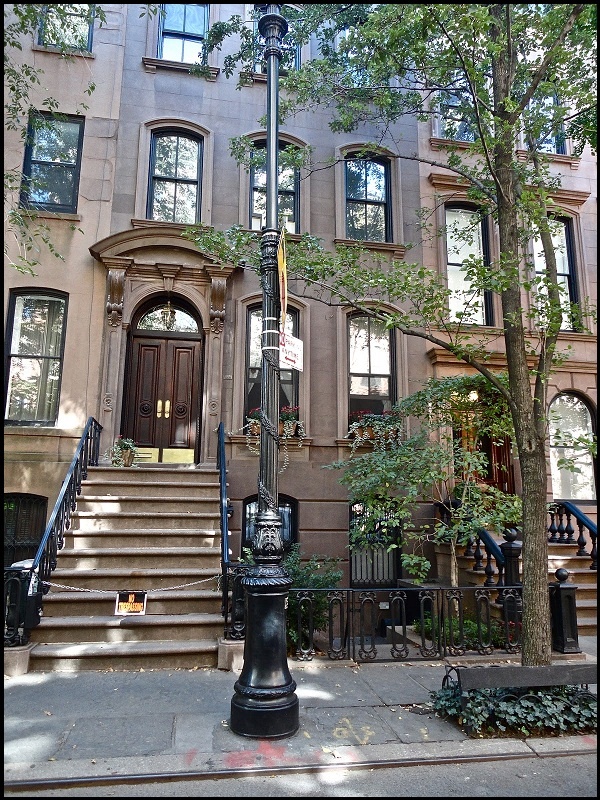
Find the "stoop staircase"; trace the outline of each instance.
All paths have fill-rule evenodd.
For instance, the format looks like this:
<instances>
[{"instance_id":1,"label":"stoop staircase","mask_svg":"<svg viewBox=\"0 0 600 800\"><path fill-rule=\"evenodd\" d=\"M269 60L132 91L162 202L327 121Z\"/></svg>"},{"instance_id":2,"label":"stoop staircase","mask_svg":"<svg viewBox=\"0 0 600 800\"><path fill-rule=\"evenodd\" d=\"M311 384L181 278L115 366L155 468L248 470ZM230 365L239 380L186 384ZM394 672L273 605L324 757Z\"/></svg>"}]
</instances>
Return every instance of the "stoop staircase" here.
<instances>
[{"instance_id":1,"label":"stoop staircase","mask_svg":"<svg viewBox=\"0 0 600 800\"><path fill-rule=\"evenodd\" d=\"M30 671L130 670L171 668L217 667L218 640L223 634L221 595L216 583L220 572L219 482L217 472L192 468L144 466L129 468L89 467L87 480L83 481L72 523L51 579L51 590L44 597L41 623L31 631ZM117 591L147 590L146 615L115 616Z\"/></svg>"}]
</instances>

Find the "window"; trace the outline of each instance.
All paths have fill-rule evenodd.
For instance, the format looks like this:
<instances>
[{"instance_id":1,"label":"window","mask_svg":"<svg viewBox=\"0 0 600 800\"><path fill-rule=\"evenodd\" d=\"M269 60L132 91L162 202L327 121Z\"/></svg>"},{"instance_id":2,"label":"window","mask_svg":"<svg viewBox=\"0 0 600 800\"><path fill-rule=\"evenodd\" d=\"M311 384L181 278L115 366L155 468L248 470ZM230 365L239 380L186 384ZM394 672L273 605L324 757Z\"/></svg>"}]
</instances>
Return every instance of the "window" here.
<instances>
[{"instance_id":1,"label":"window","mask_svg":"<svg viewBox=\"0 0 600 800\"><path fill-rule=\"evenodd\" d=\"M6 493L4 497L4 567L10 566L16 562L34 558L45 530L47 510L47 498L39 495L20 493Z\"/></svg>"},{"instance_id":2,"label":"window","mask_svg":"<svg viewBox=\"0 0 600 800\"><path fill-rule=\"evenodd\" d=\"M136 326L136 330L191 333L199 333L198 324L191 314L180 308L173 306L170 301L155 306L143 314Z\"/></svg>"},{"instance_id":3,"label":"window","mask_svg":"<svg viewBox=\"0 0 600 800\"><path fill-rule=\"evenodd\" d=\"M471 117L472 113L472 105L470 97L464 93L457 93L443 92L440 98L439 115L440 137L445 139L468 142L474 142L478 137L478 133Z\"/></svg>"},{"instance_id":4,"label":"window","mask_svg":"<svg viewBox=\"0 0 600 800\"><path fill-rule=\"evenodd\" d=\"M299 170L289 167L278 166L278 215L280 219L284 220L283 225L289 233L299 233ZM252 165L250 175L250 228L254 230L261 230L266 223L266 165ZM256 142L256 147L264 152L266 160L266 141ZM280 151L285 148L285 144L280 143L279 147Z\"/></svg>"},{"instance_id":5,"label":"window","mask_svg":"<svg viewBox=\"0 0 600 800\"><path fill-rule=\"evenodd\" d=\"M594 433L591 413L586 404L577 396L565 393L557 396L550 405L549 434L550 458L553 496L555 500L596 500L594 462L591 454L587 448L577 441L580 436L591 441Z\"/></svg>"},{"instance_id":6,"label":"window","mask_svg":"<svg viewBox=\"0 0 600 800\"><path fill-rule=\"evenodd\" d=\"M563 125L560 119L562 112L561 105L557 96L553 95L530 102L528 110L531 114L529 122L533 137L536 142L536 150L551 154L566 155L566 137Z\"/></svg>"},{"instance_id":7,"label":"window","mask_svg":"<svg viewBox=\"0 0 600 800\"><path fill-rule=\"evenodd\" d=\"M556 257L557 271L557 281L559 289L562 309L562 318L561 329L572 330L577 326L577 320L570 305L578 302L578 297L575 276L573 236L572 220L563 218L554 218L552 222L552 240ZM534 264L536 276L539 280L538 285L538 291L543 297L548 293L543 281L546 274L546 265L541 240L537 238L533 242L534 254ZM540 307L539 311L542 321L547 314Z\"/></svg>"},{"instance_id":8,"label":"window","mask_svg":"<svg viewBox=\"0 0 600 800\"><path fill-rule=\"evenodd\" d=\"M192 64L199 61L205 36L208 30L208 20L209 4L161 4L160 25L158 43L158 58L171 61Z\"/></svg>"},{"instance_id":9,"label":"window","mask_svg":"<svg viewBox=\"0 0 600 800\"><path fill-rule=\"evenodd\" d=\"M261 405L261 384L262 362L261 342L262 336L262 308L254 307L248 310L247 327L247 348L246 361L247 365L246 376L246 395L245 414ZM286 406L295 407L299 405L298 396L298 371L290 369L281 369L280 374L279 408ZM287 309L285 332L298 338L298 312L294 309Z\"/></svg>"},{"instance_id":10,"label":"window","mask_svg":"<svg viewBox=\"0 0 600 800\"><path fill-rule=\"evenodd\" d=\"M380 414L391 409L394 399L392 379L393 351L391 333L383 323L366 315L350 315L348 322L349 384L349 401L348 406L350 414L365 411L369 413Z\"/></svg>"},{"instance_id":11,"label":"window","mask_svg":"<svg viewBox=\"0 0 600 800\"><path fill-rule=\"evenodd\" d=\"M278 499L279 504L278 508L282 523L281 530L284 552L289 551L291 545L297 541L298 519L298 505L296 500L280 493ZM245 500L243 506L242 535L242 548L251 548L255 533L256 520L258 513L258 500L255 496Z\"/></svg>"},{"instance_id":12,"label":"window","mask_svg":"<svg viewBox=\"0 0 600 800\"><path fill-rule=\"evenodd\" d=\"M150 172L147 215L149 219L160 221L192 224L199 221L201 202L202 144L201 138L175 131L161 131L152 134L150 157Z\"/></svg>"},{"instance_id":13,"label":"window","mask_svg":"<svg viewBox=\"0 0 600 800\"><path fill-rule=\"evenodd\" d=\"M361 531L370 544L362 548L352 547L350 561L351 587L358 588L394 587L401 575L401 558L402 550L400 546L388 551L387 544L391 538L395 538L397 542L401 542L401 527L391 528L385 524L387 516L377 519L374 530L370 535L364 532L363 522L370 514L369 510L361 503L356 503L350 506L350 529L354 531Z\"/></svg>"},{"instance_id":14,"label":"window","mask_svg":"<svg viewBox=\"0 0 600 800\"><path fill-rule=\"evenodd\" d=\"M37 112L31 116L27 133L20 201L22 207L66 213L76 213L83 143L84 121L82 117L55 116L45 112Z\"/></svg>"},{"instance_id":15,"label":"window","mask_svg":"<svg viewBox=\"0 0 600 800\"><path fill-rule=\"evenodd\" d=\"M94 6L87 4L62 5L62 10L57 10L57 6L47 5L42 7L41 18L38 34L38 44L42 46L91 52L92 46L94 11Z\"/></svg>"},{"instance_id":16,"label":"window","mask_svg":"<svg viewBox=\"0 0 600 800\"><path fill-rule=\"evenodd\" d=\"M301 63L301 47L286 43L286 36L284 36L282 42L282 57L280 63L280 72L284 72L289 69L300 69ZM266 74L267 70L267 65L265 59L259 59L254 66L254 72L262 74ZM261 52L265 45L264 39L259 36L258 21L258 17L254 21L254 34L259 40L261 47ZM266 4L254 5L254 11L262 15L266 10ZM287 19L286 6L283 5L280 13ZM288 20L288 26L290 25Z\"/></svg>"},{"instance_id":17,"label":"window","mask_svg":"<svg viewBox=\"0 0 600 800\"><path fill-rule=\"evenodd\" d=\"M371 160L351 157L346 158L345 169L346 212L346 237L353 240L366 241L390 241L391 225L390 220L389 183L389 163L379 159Z\"/></svg>"},{"instance_id":18,"label":"window","mask_svg":"<svg viewBox=\"0 0 600 800\"><path fill-rule=\"evenodd\" d=\"M489 263L488 253L487 230L478 212L467 208L446 208L445 215L446 223L447 275L448 288L451 292L449 303L450 320L470 324L493 324L492 316L491 297L488 292L482 292L474 288L464 271L465 261L475 259L485 264Z\"/></svg>"},{"instance_id":19,"label":"window","mask_svg":"<svg viewBox=\"0 0 600 800\"><path fill-rule=\"evenodd\" d=\"M54 426L58 413L66 321L67 300L65 296L47 292L33 294L15 293L11 294L9 310L7 335L5 420L13 424Z\"/></svg>"}]
</instances>

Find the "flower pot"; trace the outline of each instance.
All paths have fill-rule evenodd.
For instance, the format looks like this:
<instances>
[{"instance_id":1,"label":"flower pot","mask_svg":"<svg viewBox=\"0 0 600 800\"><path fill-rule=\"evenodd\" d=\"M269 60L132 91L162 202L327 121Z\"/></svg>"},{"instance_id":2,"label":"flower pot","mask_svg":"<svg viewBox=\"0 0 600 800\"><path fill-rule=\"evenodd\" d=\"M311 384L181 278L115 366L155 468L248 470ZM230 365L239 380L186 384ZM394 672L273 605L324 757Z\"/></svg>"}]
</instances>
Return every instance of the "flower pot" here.
<instances>
[{"instance_id":1,"label":"flower pot","mask_svg":"<svg viewBox=\"0 0 600 800\"><path fill-rule=\"evenodd\" d=\"M260 421L256 420L251 420L249 423L249 432L251 435L258 436L260 435Z\"/></svg>"},{"instance_id":2,"label":"flower pot","mask_svg":"<svg viewBox=\"0 0 600 800\"><path fill-rule=\"evenodd\" d=\"M293 420L288 420L284 421L279 421L279 436L284 436L288 438L295 436L296 434L297 421Z\"/></svg>"},{"instance_id":3,"label":"flower pot","mask_svg":"<svg viewBox=\"0 0 600 800\"><path fill-rule=\"evenodd\" d=\"M127 467L131 467L134 461L135 455L134 451L130 450L123 450L121 454L123 462L123 466Z\"/></svg>"}]
</instances>

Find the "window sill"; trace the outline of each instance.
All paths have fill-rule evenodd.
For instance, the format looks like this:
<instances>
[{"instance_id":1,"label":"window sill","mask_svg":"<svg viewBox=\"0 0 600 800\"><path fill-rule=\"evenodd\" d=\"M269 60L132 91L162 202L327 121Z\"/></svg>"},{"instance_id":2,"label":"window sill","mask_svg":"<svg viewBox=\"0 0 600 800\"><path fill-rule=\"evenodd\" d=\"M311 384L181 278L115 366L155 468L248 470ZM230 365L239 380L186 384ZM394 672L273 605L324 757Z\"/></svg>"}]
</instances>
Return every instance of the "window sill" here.
<instances>
[{"instance_id":1,"label":"window sill","mask_svg":"<svg viewBox=\"0 0 600 800\"><path fill-rule=\"evenodd\" d=\"M544 152L542 155L547 156L549 163L560 164L568 164L572 170L578 170L580 163L580 158L574 156L562 154ZM522 149L517 149L517 159L520 161L527 161L529 158L529 151Z\"/></svg>"},{"instance_id":2,"label":"window sill","mask_svg":"<svg viewBox=\"0 0 600 800\"><path fill-rule=\"evenodd\" d=\"M132 228L137 229L141 228L162 227L167 226L175 230L180 230L182 231L193 225L197 225L200 223L179 223L155 220L141 219L132 218L131 221Z\"/></svg>"},{"instance_id":3,"label":"window sill","mask_svg":"<svg viewBox=\"0 0 600 800\"><path fill-rule=\"evenodd\" d=\"M154 73L158 70L166 70L183 72L189 74L191 69L195 65L186 63L166 60L162 59L146 57L142 57L142 62L146 71L150 73ZM204 79L211 81L215 81L220 72L220 68L208 66L210 75Z\"/></svg>"},{"instance_id":4,"label":"window sill","mask_svg":"<svg viewBox=\"0 0 600 800\"><path fill-rule=\"evenodd\" d=\"M77 57L94 59L96 58L95 54L89 51L84 51L73 49L74 50L68 49L64 51L57 47L34 44L32 46L32 50L42 52L50 53L61 56L70 58L71 56Z\"/></svg>"},{"instance_id":5,"label":"window sill","mask_svg":"<svg viewBox=\"0 0 600 800\"><path fill-rule=\"evenodd\" d=\"M386 242L382 242L368 241L360 242L356 240L338 238L334 238L334 245L353 246L362 246L369 250L378 251L384 253L389 253L393 259L403 259L406 252L406 248L404 245Z\"/></svg>"},{"instance_id":6,"label":"window sill","mask_svg":"<svg viewBox=\"0 0 600 800\"><path fill-rule=\"evenodd\" d=\"M22 209L23 216L28 216L34 219L49 219L73 222L80 222L82 218L80 214L76 213L58 212L54 212L45 210L27 209Z\"/></svg>"},{"instance_id":7,"label":"window sill","mask_svg":"<svg viewBox=\"0 0 600 800\"><path fill-rule=\"evenodd\" d=\"M463 140L453 139L448 139L440 137L430 137L430 145L431 149L436 150L446 149L450 147L466 150L474 145L476 143Z\"/></svg>"}]
</instances>

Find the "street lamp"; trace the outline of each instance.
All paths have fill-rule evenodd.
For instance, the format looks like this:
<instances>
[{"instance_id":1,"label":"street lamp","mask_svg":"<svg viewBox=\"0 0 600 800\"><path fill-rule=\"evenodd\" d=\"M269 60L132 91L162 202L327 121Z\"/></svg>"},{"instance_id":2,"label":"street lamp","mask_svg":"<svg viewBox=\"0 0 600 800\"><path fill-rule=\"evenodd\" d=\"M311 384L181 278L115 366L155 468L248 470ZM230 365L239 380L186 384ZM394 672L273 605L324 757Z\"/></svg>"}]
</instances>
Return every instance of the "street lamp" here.
<instances>
[{"instance_id":1,"label":"street lamp","mask_svg":"<svg viewBox=\"0 0 600 800\"><path fill-rule=\"evenodd\" d=\"M266 42L264 53L267 64L266 224L262 231L260 277L262 289L262 328L261 421L258 487L258 510L252 547L254 565L248 569L242 581L245 589L246 627L243 669L234 687L235 693L231 701L230 729L236 734L257 738L282 738L293 735L299 728L299 703L295 693L296 685L288 669L286 639L286 609L291 580L282 565L283 549L277 487L278 458L279 362L279 289L277 267L277 251L280 233L278 227L278 112L279 64L282 53L281 42L287 30L287 22L280 14L280 4L267 4L265 14L259 19L259 32Z\"/></svg>"}]
</instances>

